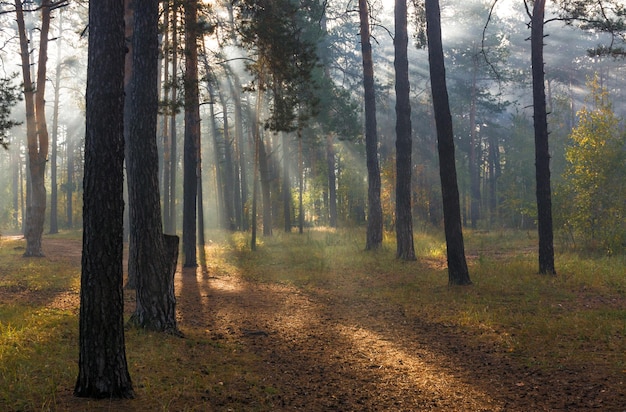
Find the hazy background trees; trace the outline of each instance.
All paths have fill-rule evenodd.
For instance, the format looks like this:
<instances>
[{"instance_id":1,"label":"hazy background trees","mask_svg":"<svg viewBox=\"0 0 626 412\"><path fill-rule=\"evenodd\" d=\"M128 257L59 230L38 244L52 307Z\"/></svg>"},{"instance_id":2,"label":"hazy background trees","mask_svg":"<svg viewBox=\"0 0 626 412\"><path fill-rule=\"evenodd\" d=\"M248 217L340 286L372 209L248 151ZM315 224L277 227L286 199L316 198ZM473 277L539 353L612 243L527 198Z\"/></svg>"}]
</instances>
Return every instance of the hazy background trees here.
<instances>
[{"instance_id":1,"label":"hazy background trees","mask_svg":"<svg viewBox=\"0 0 626 412\"><path fill-rule=\"evenodd\" d=\"M253 206L254 170L259 171L259 224L267 236L275 229L315 225L346 226L378 224L368 196L366 124L361 47L359 4L345 0L293 2L265 22L276 32L267 31L262 43L248 33L262 33L258 2L219 2L199 8L196 23L185 21L183 12L191 2L160 2L159 112L157 133L164 230L174 235L186 216L194 221L202 215L205 228L223 227L232 230L248 230L256 220ZM530 61L529 18L523 5L499 1L485 30L490 3L477 0L464 3L441 1L442 34L454 138L462 225L479 230L509 227L527 229L536 227L535 185ZM580 30L575 20L552 22L543 29L549 36L545 57L545 87L551 171L554 204L564 205L573 195L572 171L578 158L568 149L585 112L578 113L590 91L586 79L597 74L597 82L606 92L616 124L621 125L625 110L623 103L624 62L603 57L597 44L612 46L612 56L620 51L619 9L606 2L612 30ZM80 200L83 157L83 136L86 35L86 7L72 1L61 11L52 9L45 103L53 117L45 187L51 194L45 214L49 231L74 227L82 220ZM408 4L408 74L410 83L411 159L410 204L414 228L443 227L443 209L427 53L419 44L423 39L423 10ZM393 58L393 7L383 2L363 2L370 18L376 124L375 158L380 168L381 226L388 231L396 229L396 125ZM8 151L0 152L0 228L4 232L22 233L29 197L25 106L18 103L7 118L23 123L7 129L3 142L10 143ZM200 121L197 132L202 136L186 153L203 161L188 171L188 189L202 194L183 208L183 179L176 178L185 168L183 139L185 128L183 105L191 80L182 80L191 56L186 50L193 42L184 38L191 28L198 31L198 74L190 73L199 87L196 107ZM3 67L8 79L18 70L19 43L15 38L15 5L2 5ZM557 237L580 245L586 232L573 228L575 212L560 208L554 224ZM41 16L39 10L26 13L24 31L31 44L29 59L36 62L40 41ZM579 16L589 2L547 3L545 21L564 15ZM292 68L276 64L289 45L281 36L297 37L303 54ZM575 196L599 198L578 184ZM18 88L22 80L12 78L5 85ZM588 22L584 29L597 27ZM191 240L191 227L185 230Z\"/></svg>"}]
</instances>

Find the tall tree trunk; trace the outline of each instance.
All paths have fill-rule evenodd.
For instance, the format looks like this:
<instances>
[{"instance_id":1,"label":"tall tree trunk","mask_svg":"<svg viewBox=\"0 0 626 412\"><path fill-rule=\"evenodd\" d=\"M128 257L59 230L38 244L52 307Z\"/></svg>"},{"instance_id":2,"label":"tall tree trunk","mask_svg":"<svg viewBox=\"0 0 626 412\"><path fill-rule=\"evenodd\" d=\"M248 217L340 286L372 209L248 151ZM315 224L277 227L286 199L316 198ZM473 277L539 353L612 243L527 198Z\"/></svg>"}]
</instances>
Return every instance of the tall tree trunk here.
<instances>
[{"instance_id":1,"label":"tall tree trunk","mask_svg":"<svg viewBox=\"0 0 626 412\"><path fill-rule=\"evenodd\" d=\"M21 0L15 0L16 13L20 43L22 69L24 84L24 97L26 108L27 145L31 195L27 202L24 232L27 242L24 257L31 257L43 256L42 240L46 203L45 170L48 155L49 141L45 117L45 89L48 37L50 22L50 0L43 0L41 6L41 15L40 40L37 70L37 89L33 84L30 72L29 45L25 27L23 10Z\"/></svg>"},{"instance_id":2,"label":"tall tree trunk","mask_svg":"<svg viewBox=\"0 0 626 412\"><path fill-rule=\"evenodd\" d=\"M224 194L224 186L223 169L221 160L219 139L216 114L215 110L216 98L214 90L214 86L212 82L208 80L207 85L209 93L209 116L210 132L213 139L214 168L215 172L216 211L217 221L217 228L224 228L226 225L226 220L224 217L226 214L226 210Z\"/></svg>"},{"instance_id":3,"label":"tall tree trunk","mask_svg":"<svg viewBox=\"0 0 626 412\"><path fill-rule=\"evenodd\" d=\"M465 256L457 179L455 161L455 154L454 137L446 83L444 57L442 44L439 0L425 0L426 13L429 60L433 105L436 125L444 215L444 227L446 240L449 284L454 285L467 285L471 283Z\"/></svg>"},{"instance_id":4,"label":"tall tree trunk","mask_svg":"<svg viewBox=\"0 0 626 412\"><path fill-rule=\"evenodd\" d=\"M538 221L539 249L539 274L556 274L554 263L553 228L551 205L550 158L548 139L548 130L545 87L545 81L543 53L545 0L535 0L531 24L531 57L533 81L533 106L535 142L536 190Z\"/></svg>"},{"instance_id":5,"label":"tall tree trunk","mask_svg":"<svg viewBox=\"0 0 626 412\"><path fill-rule=\"evenodd\" d=\"M271 196L271 183L270 166L266 146L265 139L268 136L260 137L259 135L259 147L258 156L262 198L263 202L263 236L272 236L273 222Z\"/></svg>"},{"instance_id":6,"label":"tall tree trunk","mask_svg":"<svg viewBox=\"0 0 626 412\"><path fill-rule=\"evenodd\" d=\"M335 228L338 226L337 219L338 221L337 206L337 193L336 188L337 184L336 167L336 160L334 144L334 137L332 134L328 134L326 141L326 149L328 173L328 196L329 218L329 223L330 227Z\"/></svg>"},{"instance_id":7,"label":"tall tree trunk","mask_svg":"<svg viewBox=\"0 0 626 412\"><path fill-rule=\"evenodd\" d=\"M128 272L136 275L136 309L129 321L132 325L142 328L170 333L178 334L175 313L174 278L163 234L159 187L158 153L157 142L158 84L158 2L151 0L132 0L133 13L132 60L132 75L129 87L130 106L127 111L129 127L126 138L127 154L126 164L127 170L130 226Z\"/></svg>"},{"instance_id":8,"label":"tall tree trunk","mask_svg":"<svg viewBox=\"0 0 626 412\"><path fill-rule=\"evenodd\" d=\"M124 57L126 49L124 39L124 11L123 0L91 1L89 9L89 42L86 105L85 164L83 203L83 238L79 333L79 371L74 393L78 397L109 398L130 398L134 396L125 353L122 282L123 278L123 171L124 149L123 120L124 85Z\"/></svg>"},{"instance_id":9,"label":"tall tree trunk","mask_svg":"<svg viewBox=\"0 0 626 412\"><path fill-rule=\"evenodd\" d=\"M184 81L185 89L185 125L184 148L183 217L183 243L184 267L197 267L196 238L197 177L197 159L200 131L199 98L198 83L198 50L197 41L198 37L197 26L197 13L198 5L197 0L192 0L185 3L184 7L185 19L185 77Z\"/></svg>"},{"instance_id":10,"label":"tall tree trunk","mask_svg":"<svg viewBox=\"0 0 626 412\"><path fill-rule=\"evenodd\" d=\"M299 219L298 224L299 234L303 234L304 220L303 194L304 190L304 174L303 155L303 151L302 132L300 128L298 130L298 172L299 186L298 197Z\"/></svg>"},{"instance_id":11,"label":"tall tree trunk","mask_svg":"<svg viewBox=\"0 0 626 412\"><path fill-rule=\"evenodd\" d=\"M262 87L258 87L257 94L256 107L253 115L254 119L252 130L254 146L254 158L253 185L251 219L251 250L256 250L257 229L258 223L257 214L258 192L259 170L259 156L261 143L260 130L260 114L263 102L263 94Z\"/></svg>"},{"instance_id":12,"label":"tall tree trunk","mask_svg":"<svg viewBox=\"0 0 626 412\"><path fill-rule=\"evenodd\" d=\"M395 60L394 64L396 77L395 87L396 97L396 191L396 221L397 257L404 260L416 260L414 248L411 196L412 150L412 140L410 94L410 87L408 71L408 53L407 12L406 0L395 0L395 34L394 38Z\"/></svg>"},{"instance_id":13,"label":"tall tree trunk","mask_svg":"<svg viewBox=\"0 0 626 412\"><path fill-rule=\"evenodd\" d=\"M226 228L229 230L235 230L236 226L235 217L235 206L234 202L235 198L234 190L235 188L234 173L232 143L233 141L230 136L230 130L228 114L228 107L224 93L218 84L218 96L222 107L223 125L224 155L223 175L224 179L224 196L225 212Z\"/></svg>"},{"instance_id":14,"label":"tall tree trunk","mask_svg":"<svg viewBox=\"0 0 626 412\"><path fill-rule=\"evenodd\" d=\"M282 186L283 202L284 224L284 229L285 233L290 233L292 224L291 219L291 185L289 169L290 169L289 164L290 153L289 146L289 141L286 132L281 132L282 138L283 175Z\"/></svg>"},{"instance_id":15,"label":"tall tree trunk","mask_svg":"<svg viewBox=\"0 0 626 412\"><path fill-rule=\"evenodd\" d=\"M235 205L237 223L237 227L241 230L248 230L248 222L244 212L246 203L248 199L247 173L243 127L243 120L241 102L241 86L238 78L236 74L229 70L230 74L228 77L229 86L234 102L234 124L236 155L236 164L237 164L235 176L236 180Z\"/></svg>"},{"instance_id":16,"label":"tall tree trunk","mask_svg":"<svg viewBox=\"0 0 626 412\"><path fill-rule=\"evenodd\" d=\"M57 60L54 83L54 100L53 113L52 136L52 143L50 165L51 163L51 185L50 208L50 228L49 233L54 234L58 233L58 184L57 180L58 144L58 133L59 105L61 72L62 68L61 59L61 54L63 27L63 16L61 11L59 14L59 23L57 39Z\"/></svg>"},{"instance_id":17,"label":"tall tree trunk","mask_svg":"<svg viewBox=\"0 0 626 412\"><path fill-rule=\"evenodd\" d=\"M67 163L66 167L67 171L66 190L66 226L69 230L73 228L73 198L75 182L74 171L74 167L75 163L74 158L74 139L68 132L66 143L67 159Z\"/></svg>"},{"instance_id":18,"label":"tall tree trunk","mask_svg":"<svg viewBox=\"0 0 626 412\"><path fill-rule=\"evenodd\" d=\"M12 203L13 207L12 216L12 225L15 229L19 229L19 216L20 204L19 199L20 187L19 182L20 184L20 174L21 164L20 160L19 149L16 147L15 149L10 151L11 166L12 176Z\"/></svg>"},{"instance_id":19,"label":"tall tree trunk","mask_svg":"<svg viewBox=\"0 0 626 412\"><path fill-rule=\"evenodd\" d=\"M473 56L473 65L469 123L470 128L469 157L470 191L470 217L471 227L475 229L480 218L480 204L481 200L480 181L480 170L479 165L482 157L476 153L479 145L477 141L476 118L477 104L477 85L478 55Z\"/></svg>"},{"instance_id":20,"label":"tall tree trunk","mask_svg":"<svg viewBox=\"0 0 626 412\"><path fill-rule=\"evenodd\" d=\"M177 141L177 118L178 110L177 106L178 92L177 82L178 58L178 9L177 2L173 2L172 7L172 66L171 81L170 100L174 106L173 107L170 116L170 171L169 180L170 194L169 199L170 201L168 223L165 228L165 232L174 235L176 232L177 223L176 204L176 188L178 164Z\"/></svg>"},{"instance_id":21,"label":"tall tree trunk","mask_svg":"<svg viewBox=\"0 0 626 412\"><path fill-rule=\"evenodd\" d=\"M172 194L170 177L172 165L171 148L171 139L169 125L170 115L170 111L174 111L173 101L169 101L169 105L166 105L163 116L162 130L163 140L163 166L162 171L163 203L163 224L165 233L174 234L168 232L171 227L170 221L171 217L170 209L171 205L170 197ZM166 103L170 98L170 72L169 74L170 62L169 55L171 51L170 48L170 4L169 0L163 2L163 22L164 30L162 47L163 59L163 99Z\"/></svg>"},{"instance_id":22,"label":"tall tree trunk","mask_svg":"<svg viewBox=\"0 0 626 412\"><path fill-rule=\"evenodd\" d=\"M382 246L383 232L383 226L382 209L380 197L381 187L380 169L378 158L378 145L375 96L372 51L370 35L369 13L367 0L359 0L360 31L363 67L363 78L365 113L366 157L368 176L368 210L366 244L366 250L378 249Z\"/></svg>"}]
</instances>

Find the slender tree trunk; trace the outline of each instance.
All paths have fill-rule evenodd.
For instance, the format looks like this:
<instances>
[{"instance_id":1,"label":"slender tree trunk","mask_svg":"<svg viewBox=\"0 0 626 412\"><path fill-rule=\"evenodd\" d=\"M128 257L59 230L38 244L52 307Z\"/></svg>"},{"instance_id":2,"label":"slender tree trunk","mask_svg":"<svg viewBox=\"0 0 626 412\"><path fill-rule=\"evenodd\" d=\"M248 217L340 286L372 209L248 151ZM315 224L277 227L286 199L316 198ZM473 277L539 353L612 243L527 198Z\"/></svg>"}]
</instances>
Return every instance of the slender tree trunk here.
<instances>
[{"instance_id":1,"label":"slender tree trunk","mask_svg":"<svg viewBox=\"0 0 626 412\"><path fill-rule=\"evenodd\" d=\"M336 168L336 159L334 145L334 135L328 134L326 141L326 149L328 173L328 190L329 223L330 227L335 228L338 226L337 222L338 218L337 209L337 194L336 187L337 183Z\"/></svg>"},{"instance_id":2,"label":"slender tree trunk","mask_svg":"<svg viewBox=\"0 0 626 412\"><path fill-rule=\"evenodd\" d=\"M272 236L273 223L272 220L271 185L270 166L265 141L265 135L262 139L259 135L259 149L258 156L262 198L263 202L263 236Z\"/></svg>"},{"instance_id":3,"label":"slender tree trunk","mask_svg":"<svg viewBox=\"0 0 626 412\"><path fill-rule=\"evenodd\" d=\"M11 166L12 176L12 203L13 207L12 216L12 225L15 229L19 228L19 216L20 204L19 200L20 186L19 187L20 179L19 180L21 164L19 157L19 148L16 147L15 149L10 151Z\"/></svg>"},{"instance_id":4,"label":"slender tree trunk","mask_svg":"<svg viewBox=\"0 0 626 412\"><path fill-rule=\"evenodd\" d=\"M83 202L83 244L80 303L78 376L74 391L75 396L99 398L130 398L134 396L125 353L122 282L123 278L123 171L124 149L123 120L124 85L124 8L122 0L104 0L89 3L89 42L86 105L85 162Z\"/></svg>"},{"instance_id":5,"label":"slender tree trunk","mask_svg":"<svg viewBox=\"0 0 626 412\"><path fill-rule=\"evenodd\" d=\"M535 140L536 191L538 220L539 250L539 273L555 275L552 214L551 207L550 158L548 139L548 130L545 87L545 81L543 51L545 0L535 0L531 24L531 53L533 81L533 105Z\"/></svg>"},{"instance_id":6,"label":"slender tree trunk","mask_svg":"<svg viewBox=\"0 0 626 412\"><path fill-rule=\"evenodd\" d=\"M247 177L243 128L243 120L241 102L241 86L235 73L230 72L228 79L230 89L234 102L234 119L235 123L234 127L236 147L236 162L237 166L235 175L236 179L235 206L237 223L237 227L241 230L247 230L248 226L247 218L245 216L244 211L248 196Z\"/></svg>"},{"instance_id":7,"label":"slender tree trunk","mask_svg":"<svg viewBox=\"0 0 626 412\"><path fill-rule=\"evenodd\" d=\"M173 2L172 7L172 64L170 100L174 106L170 115L170 174L169 178L170 196L169 216L168 221L169 225L165 229L166 233L174 235L176 232L177 224L176 204L177 199L176 192L178 163L177 142L177 119L178 110L177 106L178 94L177 80L178 60L178 9L177 2Z\"/></svg>"},{"instance_id":8,"label":"slender tree trunk","mask_svg":"<svg viewBox=\"0 0 626 412\"><path fill-rule=\"evenodd\" d=\"M364 102L365 106L365 119L366 153L368 176L368 210L366 244L366 251L381 248L383 235L383 226L382 209L380 197L381 188L380 171L378 156L378 145L373 64L370 36L369 14L367 0L359 0L360 31L363 67Z\"/></svg>"},{"instance_id":9,"label":"slender tree trunk","mask_svg":"<svg viewBox=\"0 0 626 412\"><path fill-rule=\"evenodd\" d=\"M50 208L50 228L49 233L54 234L58 233L58 184L57 180L58 144L58 131L60 83L62 67L61 60L62 37L63 31L63 16L62 11L59 14L59 25L57 39L57 63L55 72L54 87L54 95L53 118L52 133L51 164L51 185Z\"/></svg>"},{"instance_id":10,"label":"slender tree trunk","mask_svg":"<svg viewBox=\"0 0 626 412\"><path fill-rule=\"evenodd\" d=\"M263 94L261 86L259 87L257 93L256 109L253 115L254 119L252 133L254 134L253 138L254 146L254 156L253 187L252 199L251 222L251 250L256 250L257 228L258 224L257 213L258 193L259 171L259 157L260 147L262 143L260 135L260 113L262 106L262 98Z\"/></svg>"},{"instance_id":11,"label":"slender tree trunk","mask_svg":"<svg viewBox=\"0 0 626 412\"><path fill-rule=\"evenodd\" d=\"M408 53L407 12L406 0L395 0L395 35L394 39L395 59L394 63L396 76L395 90L396 94L396 188L396 221L397 257L404 260L416 260L414 248L411 195L412 153L412 135L410 97L410 87L408 71Z\"/></svg>"},{"instance_id":12,"label":"slender tree trunk","mask_svg":"<svg viewBox=\"0 0 626 412\"><path fill-rule=\"evenodd\" d=\"M67 171L66 190L66 226L69 230L73 228L73 209L74 179L74 142L72 136L68 133L66 142L67 158L67 163L66 167Z\"/></svg>"},{"instance_id":13,"label":"slender tree trunk","mask_svg":"<svg viewBox=\"0 0 626 412\"><path fill-rule=\"evenodd\" d=\"M477 157L477 147L479 144L477 141L476 118L477 102L477 92L476 88L478 63L478 55L473 56L473 63L472 82L470 108L469 123L470 128L469 157L470 191L470 217L471 227L475 229L480 218L480 204L481 200L480 181L480 171L479 164L481 159L479 155Z\"/></svg>"},{"instance_id":14,"label":"slender tree trunk","mask_svg":"<svg viewBox=\"0 0 626 412\"><path fill-rule=\"evenodd\" d=\"M184 158L184 177L183 188L184 192L183 207L183 251L185 256L184 267L197 267L196 241L197 176L197 157L200 133L199 97L198 84L198 50L197 41L198 37L197 26L197 13L198 5L197 0L191 0L184 5L185 15L185 115Z\"/></svg>"},{"instance_id":15,"label":"slender tree trunk","mask_svg":"<svg viewBox=\"0 0 626 412\"><path fill-rule=\"evenodd\" d=\"M299 184L298 200L299 214L299 220L298 224L299 234L303 234L304 220L303 194L304 190L304 177L303 156L303 152L302 133L300 127L298 130L298 162Z\"/></svg>"},{"instance_id":16,"label":"slender tree trunk","mask_svg":"<svg viewBox=\"0 0 626 412\"><path fill-rule=\"evenodd\" d=\"M163 114L162 132L163 138L163 161L162 176L163 198L163 220L164 232L173 235L176 233L170 233L171 223L171 214L170 210L171 204L170 198L172 191L170 178L172 166L171 147L171 140L169 127L170 111L175 111L173 105L174 101L170 101ZM169 53L171 52L170 47L170 2L168 0L163 2L163 22L164 30L162 47L163 59L163 100L167 102L170 98L170 75L169 71L170 65Z\"/></svg>"},{"instance_id":17,"label":"slender tree trunk","mask_svg":"<svg viewBox=\"0 0 626 412\"><path fill-rule=\"evenodd\" d=\"M232 231L236 229L235 214L235 196L234 191L235 187L234 174L232 143L233 141L230 135L229 115L227 103L222 90L218 86L218 96L222 107L224 148L224 196L225 210L226 228Z\"/></svg>"},{"instance_id":18,"label":"slender tree trunk","mask_svg":"<svg viewBox=\"0 0 626 412\"><path fill-rule=\"evenodd\" d=\"M217 225L220 229L226 227L226 208L224 192L223 166L221 161L220 146L218 134L217 120L215 110L216 98L213 84L208 80L207 85L209 93L209 114L210 130L213 141L214 166L215 174L216 207Z\"/></svg>"},{"instance_id":19,"label":"slender tree trunk","mask_svg":"<svg viewBox=\"0 0 626 412\"><path fill-rule=\"evenodd\" d=\"M289 157L290 159L289 141L286 132L282 132L282 139L283 175L282 186L283 202L284 224L284 229L285 233L290 233L292 224L291 219L291 186L289 169Z\"/></svg>"},{"instance_id":20,"label":"slender tree trunk","mask_svg":"<svg viewBox=\"0 0 626 412\"><path fill-rule=\"evenodd\" d=\"M446 83L444 57L441 36L440 11L438 0L425 0L426 12L429 60L433 103L436 124L444 216L444 225L447 249L449 284L454 285L466 285L471 284L465 256L455 160L454 136Z\"/></svg>"}]
</instances>

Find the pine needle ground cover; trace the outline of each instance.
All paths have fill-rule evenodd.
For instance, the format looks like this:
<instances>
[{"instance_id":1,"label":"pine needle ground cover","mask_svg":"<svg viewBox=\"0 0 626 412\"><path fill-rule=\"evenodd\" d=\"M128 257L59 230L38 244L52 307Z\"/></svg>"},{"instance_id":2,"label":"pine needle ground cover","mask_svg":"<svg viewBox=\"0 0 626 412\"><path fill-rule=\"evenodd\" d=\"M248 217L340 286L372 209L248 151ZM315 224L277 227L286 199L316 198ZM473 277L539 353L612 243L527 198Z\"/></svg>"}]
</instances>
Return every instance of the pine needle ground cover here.
<instances>
[{"instance_id":1,"label":"pine needle ground cover","mask_svg":"<svg viewBox=\"0 0 626 412\"><path fill-rule=\"evenodd\" d=\"M178 320L185 339L130 329L126 334L127 357L137 399L124 401L75 399L72 394L77 372L78 344L78 297L80 273L80 233L44 238L45 258L22 259L24 240L4 237L0 243L0 410L67 410L172 410L260 411L281 410L426 410L587 410L594 407L617 411L626 404L624 382L626 375L626 263L623 257L581 257L571 252L557 253L557 277L538 275L534 235L523 232L469 232L465 239L473 286L447 287L445 244L439 235L415 233L417 262L396 261L394 235L387 233L382 251L364 252L364 231L319 229L261 239L257 252L250 252L248 235L211 232L202 265L196 270L181 270L177 276ZM131 314L135 295L126 290L126 313Z\"/></svg>"}]
</instances>

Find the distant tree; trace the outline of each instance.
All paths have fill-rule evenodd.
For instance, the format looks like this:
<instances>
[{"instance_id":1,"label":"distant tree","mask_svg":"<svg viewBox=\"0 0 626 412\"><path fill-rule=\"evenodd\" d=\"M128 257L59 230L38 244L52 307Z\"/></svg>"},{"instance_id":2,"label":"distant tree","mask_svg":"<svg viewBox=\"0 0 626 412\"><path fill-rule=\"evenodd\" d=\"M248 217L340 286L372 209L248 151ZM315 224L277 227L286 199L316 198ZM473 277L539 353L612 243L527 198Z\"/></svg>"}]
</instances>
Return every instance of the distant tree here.
<instances>
[{"instance_id":1,"label":"distant tree","mask_svg":"<svg viewBox=\"0 0 626 412\"><path fill-rule=\"evenodd\" d=\"M371 250L381 248L383 235L383 220L381 200L381 187L380 168L378 158L378 143L376 113L376 102L372 51L370 30L368 0L359 0L360 32L363 69L364 102L365 110L365 128L366 160L368 175L368 200L366 250Z\"/></svg>"},{"instance_id":2,"label":"distant tree","mask_svg":"<svg viewBox=\"0 0 626 412\"><path fill-rule=\"evenodd\" d=\"M537 206L537 217L539 241L539 274L556 274L554 263L553 229L550 172L550 155L548 137L548 129L545 84L544 59L543 53L544 41L544 21L546 0L535 0L531 17L531 55L533 94L533 111L535 147L536 188Z\"/></svg>"},{"instance_id":3,"label":"distant tree","mask_svg":"<svg viewBox=\"0 0 626 412\"><path fill-rule=\"evenodd\" d=\"M133 0L132 74L128 90L130 106L126 110L128 124L128 133L126 137L126 162L130 219L128 273L134 272L136 287L136 309L130 319L131 324L143 328L177 334L174 287L174 270L178 253L178 241L175 242L176 250L169 249L163 234L158 173L158 154L156 138L157 126L158 96L157 84L158 74L158 3L154 0Z\"/></svg>"},{"instance_id":4,"label":"distant tree","mask_svg":"<svg viewBox=\"0 0 626 412\"><path fill-rule=\"evenodd\" d=\"M394 64L395 70L396 116L396 219L397 257L404 260L416 260L413 239L412 196L411 176L412 172L412 139L411 116L408 52L407 5L406 0L396 0L394 9L395 21L395 33L394 40L395 60Z\"/></svg>"},{"instance_id":5,"label":"distant tree","mask_svg":"<svg viewBox=\"0 0 626 412\"><path fill-rule=\"evenodd\" d=\"M455 160L455 153L454 136L446 82L444 58L442 43L439 0L426 0L425 5L427 28L429 62L431 79L432 97L436 124L444 216L444 227L446 240L449 284L454 285L467 285L471 283L465 256Z\"/></svg>"},{"instance_id":6,"label":"distant tree","mask_svg":"<svg viewBox=\"0 0 626 412\"><path fill-rule=\"evenodd\" d=\"M43 228L45 219L46 199L45 174L49 148L49 138L46 124L45 109L45 89L46 83L47 53L51 14L52 9L65 5L65 0L54 2L50 0L42 0L41 7L41 21L38 59L36 72L37 80L36 87L32 80L30 70L30 48L25 26L23 5L21 0L15 0L23 79L24 95L26 110L27 144L29 162L30 190L30 198L27 205L24 232L27 242L24 256L29 257L43 256L42 243Z\"/></svg>"},{"instance_id":7,"label":"distant tree","mask_svg":"<svg viewBox=\"0 0 626 412\"><path fill-rule=\"evenodd\" d=\"M82 265L81 280L79 332L79 371L74 393L77 397L106 398L133 398L134 394L125 354L123 296L123 172L124 150L123 121L125 40L124 35L124 0L100 0L90 2L89 13L89 39L86 102L86 119Z\"/></svg>"}]
</instances>

